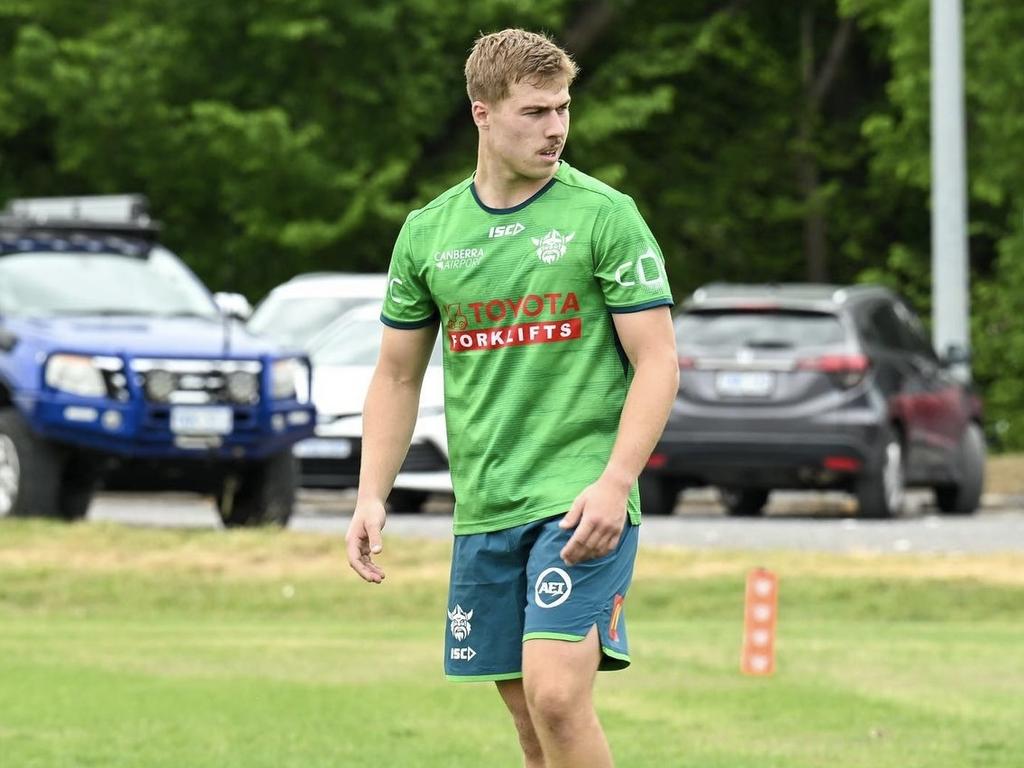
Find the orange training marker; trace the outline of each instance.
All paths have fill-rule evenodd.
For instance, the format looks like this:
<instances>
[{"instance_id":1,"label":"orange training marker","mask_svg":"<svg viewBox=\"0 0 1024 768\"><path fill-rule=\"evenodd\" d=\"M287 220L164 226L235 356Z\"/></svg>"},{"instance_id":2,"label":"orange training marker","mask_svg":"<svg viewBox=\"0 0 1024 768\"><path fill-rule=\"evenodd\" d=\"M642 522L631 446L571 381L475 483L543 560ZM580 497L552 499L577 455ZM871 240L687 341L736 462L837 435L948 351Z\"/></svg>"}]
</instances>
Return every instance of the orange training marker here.
<instances>
[{"instance_id":1,"label":"orange training marker","mask_svg":"<svg viewBox=\"0 0 1024 768\"><path fill-rule=\"evenodd\" d=\"M774 650L778 600L778 579L774 574L763 568L756 568L748 574L746 586L744 638L741 665L742 673L749 675L773 675L775 665Z\"/></svg>"}]
</instances>

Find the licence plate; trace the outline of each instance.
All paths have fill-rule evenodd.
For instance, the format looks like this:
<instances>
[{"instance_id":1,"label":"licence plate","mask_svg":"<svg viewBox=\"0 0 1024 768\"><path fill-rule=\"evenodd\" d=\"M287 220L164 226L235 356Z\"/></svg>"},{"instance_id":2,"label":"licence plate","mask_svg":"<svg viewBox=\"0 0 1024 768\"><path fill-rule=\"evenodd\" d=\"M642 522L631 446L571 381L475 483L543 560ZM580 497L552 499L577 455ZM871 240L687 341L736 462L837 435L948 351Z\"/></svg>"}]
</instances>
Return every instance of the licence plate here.
<instances>
[{"instance_id":1,"label":"licence plate","mask_svg":"<svg viewBox=\"0 0 1024 768\"><path fill-rule=\"evenodd\" d=\"M722 395L737 397L764 397L770 395L774 389L775 379L774 373L761 371L722 371L717 374L715 383L717 392Z\"/></svg>"},{"instance_id":2,"label":"licence plate","mask_svg":"<svg viewBox=\"0 0 1024 768\"><path fill-rule=\"evenodd\" d=\"M344 459L352 456L352 444L350 440L344 439L331 439L311 438L296 443L293 447L293 455L298 458L313 458Z\"/></svg>"},{"instance_id":3,"label":"licence plate","mask_svg":"<svg viewBox=\"0 0 1024 768\"><path fill-rule=\"evenodd\" d=\"M225 435L231 433L233 428L233 413L231 407L205 406L176 406L171 409L170 418L170 429L174 434L195 435Z\"/></svg>"}]
</instances>

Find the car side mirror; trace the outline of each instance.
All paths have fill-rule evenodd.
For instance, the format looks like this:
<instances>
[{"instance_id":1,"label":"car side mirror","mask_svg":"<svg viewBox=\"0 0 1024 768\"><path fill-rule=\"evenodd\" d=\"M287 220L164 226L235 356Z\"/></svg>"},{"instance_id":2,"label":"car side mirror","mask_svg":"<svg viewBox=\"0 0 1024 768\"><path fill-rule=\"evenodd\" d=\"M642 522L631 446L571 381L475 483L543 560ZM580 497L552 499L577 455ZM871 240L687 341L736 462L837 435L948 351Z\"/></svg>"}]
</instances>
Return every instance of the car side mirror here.
<instances>
[{"instance_id":1,"label":"car side mirror","mask_svg":"<svg viewBox=\"0 0 1024 768\"><path fill-rule=\"evenodd\" d=\"M940 359L941 364L945 367L949 367L961 365L968 365L971 361L971 353L969 349L958 344L949 344Z\"/></svg>"},{"instance_id":2,"label":"car side mirror","mask_svg":"<svg viewBox=\"0 0 1024 768\"><path fill-rule=\"evenodd\" d=\"M246 297L239 293L225 292L216 292L213 297L216 304L223 315L245 322L252 314L253 310L252 306Z\"/></svg>"}]
</instances>

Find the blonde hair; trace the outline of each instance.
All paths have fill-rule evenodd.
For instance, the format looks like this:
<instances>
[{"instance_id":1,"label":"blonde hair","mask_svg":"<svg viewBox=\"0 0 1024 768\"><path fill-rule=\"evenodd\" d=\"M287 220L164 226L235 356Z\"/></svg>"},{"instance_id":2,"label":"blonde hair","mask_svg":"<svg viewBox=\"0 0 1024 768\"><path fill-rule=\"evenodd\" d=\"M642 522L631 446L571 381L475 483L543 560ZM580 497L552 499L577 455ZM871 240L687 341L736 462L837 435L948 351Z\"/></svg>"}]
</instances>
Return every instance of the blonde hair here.
<instances>
[{"instance_id":1,"label":"blonde hair","mask_svg":"<svg viewBox=\"0 0 1024 768\"><path fill-rule=\"evenodd\" d=\"M508 96L511 86L523 80L538 87L563 78L568 87L580 71L570 56L545 35L514 28L478 37L465 64L466 90L471 101L481 101L493 104Z\"/></svg>"}]
</instances>

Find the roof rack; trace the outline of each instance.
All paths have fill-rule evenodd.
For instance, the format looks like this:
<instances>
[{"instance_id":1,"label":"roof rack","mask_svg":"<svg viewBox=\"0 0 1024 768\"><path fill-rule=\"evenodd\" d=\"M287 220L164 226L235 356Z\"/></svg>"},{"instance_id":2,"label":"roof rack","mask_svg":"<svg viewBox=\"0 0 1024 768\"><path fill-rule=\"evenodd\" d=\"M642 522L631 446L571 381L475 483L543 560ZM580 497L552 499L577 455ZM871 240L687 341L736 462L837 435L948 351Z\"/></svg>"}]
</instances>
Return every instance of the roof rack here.
<instances>
[{"instance_id":1,"label":"roof rack","mask_svg":"<svg viewBox=\"0 0 1024 768\"><path fill-rule=\"evenodd\" d=\"M10 200L0 215L0 226L14 229L91 231L113 233L128 233L138 235L153 234L159 230L160 224L149 217L147 197L138 194L35 198L23 198Z\"/></svg>"}]
</instances>

